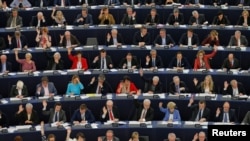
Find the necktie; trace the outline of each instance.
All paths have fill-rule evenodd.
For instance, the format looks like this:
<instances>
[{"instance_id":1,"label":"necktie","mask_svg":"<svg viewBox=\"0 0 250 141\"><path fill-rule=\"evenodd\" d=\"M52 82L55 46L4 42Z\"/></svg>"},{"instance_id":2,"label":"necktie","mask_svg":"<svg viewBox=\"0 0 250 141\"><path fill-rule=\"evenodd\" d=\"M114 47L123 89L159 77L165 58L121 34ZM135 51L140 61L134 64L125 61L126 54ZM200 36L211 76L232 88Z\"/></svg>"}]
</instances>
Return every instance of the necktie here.
<instances>
[{"instance_id":1,"label":"necktie","mask_svg":"<svg viewBox=\"0 0 250 141\"><path fill-rule=\"evenodd\" d=\"M17 39L17 48L18 48L22 47L20 45L20 39Z\"/></svg>"},{"instance_id":2,"label":"necktie","mask_svg":"<svg viewBox=\"0 0 250 141\"><path fill-rule=\"evenodd\" d=\"M111 109L109 112L109 116L110 120L114 120L114 119Z\"/></svg>"},{"instance_id":3,"label":"necktie","mask_svg":"<svg viewBox=\"0 0 250 141\"><path fill-rule=\"evenodd\" d=\"M197 116L197 121L199 121L202 117L202 110L199 110L199 112Z\"/></svg>"},{"instance_id":4,"label":"necktie","mask_svg":"<svg viewBox=\"0 0 250 141\"><path fill-rule=\"evenodd\" d=\"M6 63L2 64L2 72L5 72L6 70Z\"/></svg>"},{"instance_id":5,"label":"necktie","mask_svg":"<svg viewBox=\"0 0 250 141\"><path fill-rule=\"evenodd\" d=\"M176 85L176 92L180 94L180 90L179 85Z\"/></svg>"},{"instance_id":6,"label":"necktie","mask_svg":"<svg viewBox=\"0 0 250 141\"><path fill-rule=\"evenodd\" d=\"M102 58L101 63L101 69L104 69L104 58Z\"/></svg>"},{"instance_id":7,"label":"necktie","mask_svg":"<svg viewBox=\"0 0 250 141\"><path fill-rule=\"evenodd\" d=\"M16 27L16 17L13 17L11 27Z\"/></svg>"},{"instance_id":8,"label":"necktie","mask_svg":"<svg viewBox=\"0 0 250 141\"><path fill-rule=\"evenodd\" d=\"M143 109L143 113L141 119L145 119L146 115L146 111L147 110Z\"/></svg>"},{"instance_id":9,"label":"necktie","mask_svg":"<svg viewBox=\"0 0 250 141\"><path fill-rule=\"evenodd\" d=\"M152 61L152 67L155 67L155 58L153 58Z\"/></svg>"},{"instance_id":10,"label":"necktie","mask_svg":"<svg viewBox=\"0 0 250 141\"><path fill-rule=\"evenodd\" d=\"M177 66L180 67L181 67L181 61L179 59Z\"/></svg>"},{"instance_id":11,"label":"necktie","mask_svg":"<svg viewBox=\"0 0 250 141\"><path fill-rule=\"evenodd\" d=\"M58 114L58 112L56 112L55 115L55 122L59 121Z\"/></svg>"},{"instance_id":12,"label":"necktie","mask_svg":"<svg viewBox=\"0 0 250 141\"><path fill-rule=\"evenodd\" d=\"M229 114L225 113L224 112L224 117L223 122L228 122L228 116L227 115Z\"/></svg>"},{"instance_id":13,"label":"necktie","mask_svg":"<svg viewBox=\"0 0 250 141\"><path fill-rule=\"evenodd\" d=\"M134 0L131 0L131 5L134 6Z\"/></svg>"},{"instance_id":14,"label":"necktie","mask_svg":"<svg viewBox=\"0 0 250 141\"><path fill-rule=\"evenodd\" d=\"M154 23L154 18L156 17L152 17L151 19L151 23Z\"/></svg>"},{"instance_id":15,"label":"necktie","mask_svg":"<svg viewBox=\"0 0 250 141\"><path fill-rule=\"evenodd\" d=\"M230 67L233 68L233 61L230 62Z\"/></svg>"}]
</instances>

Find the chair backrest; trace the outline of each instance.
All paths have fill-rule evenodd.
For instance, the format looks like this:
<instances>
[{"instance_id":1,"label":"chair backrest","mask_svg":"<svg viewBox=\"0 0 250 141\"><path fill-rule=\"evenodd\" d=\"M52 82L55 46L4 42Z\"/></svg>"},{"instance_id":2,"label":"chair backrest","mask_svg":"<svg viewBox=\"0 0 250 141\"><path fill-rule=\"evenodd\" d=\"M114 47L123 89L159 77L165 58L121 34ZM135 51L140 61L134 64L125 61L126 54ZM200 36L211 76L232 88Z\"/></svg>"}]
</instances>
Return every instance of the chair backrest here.
<instances>
[{"instance_id":1,"label":"chair backrest","mask_svg":"<svg viewBox=\"0 0 250 141\"><path fill-rule=\"evenodd\" d=\"M147 136L139 136L139 140L145 141L149 141L149 137Z\"/></svg>"},{"instance_id":2,"label":"chair backrest","mask_svg":"<svg viewBox=\"0 0 250 141\"><path fill-rule=\"evenodd\" d=\"M91 45L98 46L98 42L97 38L87 38L86 45L89 46L93 46Z\"/></svg>"}]
</instances>

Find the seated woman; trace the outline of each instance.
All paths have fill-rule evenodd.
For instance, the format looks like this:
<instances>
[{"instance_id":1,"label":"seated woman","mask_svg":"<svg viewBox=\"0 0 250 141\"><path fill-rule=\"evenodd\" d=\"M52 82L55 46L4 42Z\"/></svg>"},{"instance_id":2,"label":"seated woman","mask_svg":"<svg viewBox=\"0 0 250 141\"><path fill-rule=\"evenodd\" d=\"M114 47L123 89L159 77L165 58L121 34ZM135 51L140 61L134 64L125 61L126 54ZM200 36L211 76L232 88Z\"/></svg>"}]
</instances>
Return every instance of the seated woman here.
<instances>
[{"instance_id":1,"label":"seated woman","mask_svg":"<svg viewBox=\"0 0 250 141\"><path fill-rule=\"evenodd\" d=\"M82 83L81 84L80 79L78 75L73 75L72 80L68 85L67 88L66 95L80 95L82 90L84 89L84 87Z\"/></svg>"},{"instance_id":2,"label":"seated woman","mask_svg":"<svg viewBox=\"0 0 250 141\"><path fill-rule=\"evenodd\" d=\"M55 52L53 56L51 56L47 53L49 52L46 52L47 60L48 58L48 63L46 69L47 70L63 70L64 68L64 63L62 59L61 58L61 54L59 52Z\"/></svg>"},{"instance_id":3,"label":"seated woman","mask_svg":"<svg viewBox=\"0 0 250 141\"><path fill-rule=\"evenodd\" d=\"M246 10L244 10L238 20L237 25L244 26L246 26L250 25L250 19L249 12Z\"/></svg>"},{"instance_id":4,"label":"seated woman","mask_svg":"<svg viewBox=\"0 0 250 141\"><path fill-rule=\"evenodd\" d=\"M18 50L15 50L15 57L16 61L22 65L21 67L23 72L31 72L36 71L36 67L35 62L31 60L32 56L31 53L26 53L25 55L25 59L19 59L18 54Z\"/></svg>"},{"instance_id":5,"label":"seated woman","mask_svg":"<svg viewBox=\"0 0 250 141\"><path fill-rule=\"evenodd\" d=\"M66 20L64 16L62 11L58 10L57 12L55 6L52 10L51 18L54 20L54 24L52 24L58 26L62 26L66 25ZM55 13L56 10L56 15Z\"/></svg>"},{"instance_id":6,"label":"seated woman","mask_svg":"<svg viewBox=\"0 0 250 141\"><path fill-rule=\"evenodd\" d=\"M230 21L228 20L227 15L226 17L222 11L219 11L217 15L218 16L215 16L213 20L212 25L220 25L221 26L230 25Z\"/></svg>"},{"instance_id":7,"label":"seated woman","mask_svg":"<svg viewBox=\"0 0 250 141\"><path fill-rule=\"evenodd\" d=\"M135 131L136 132L133 132L130 139L128 140L131 141L145 141L145 139L144 138L140 138L139 133Z\"/></svg>"},{"instance_id":8,"label":"seated woman","mask_svg":"<svg viewBox=\"0 0 250 141\"><path fill-rule=\"evenodd\" d=\"M139 94L139 91L133 82L131 82L131 78L130 77L126 75L126 76L123 77L123 80L119 83L117 88L116 93L119 94L123 93L131 95L135 94Z\"/></svg>"},{"instance_id":9,"label":"seated woman","mask_svg":"<svg viewBox=\"0 0 250 141\"><path fill-rule=\"evenodd\" d=\"M103 25L111 25L115 24L115 21L113 15L109 13L109 9L107 7L103 7L105 8L101 9L98 19L100 20L100 24Z\"/></svg>"},{"instance_id":10,"label":"seated woman","mask_svg":"<svg viewBox=\"0 0 250 141\"><path fill-rule=\"evenodd\" d=\"M11 89L10 96L11 97L21 98L29 96L28 95L28 91L26 85L24 85L23 81L19 80L18 80L16 85L13 85Z\"/></svg>"},{"instance_id":11,"label":"seated woman","mask_svg":"<svg viewBox=\"0 0 250 141\"><path fill-rule=\"evenodd\" d=\"M202 46L206 46L207 47L212 46L210 47L219 46L219 42L218 33L216 30L212 30L208 36L208 37L205 38L202 42Z\"/></svg>"},{"instance_id":12,"label":"seated woman","mask_svg":"<svg viewBox=\"0 0 250 141\"><path fill-rule=\"evenodd\" d=\"M88 68L88 66L86 58L83 57L81 52L76 52L78 53L74 56L71 54L72 48L68 48L68 57L72 62L71 70L72 69L80 69L87 70Z\"/></svg>"},{"instance_id":13,"label":"seated woman","mask_svg":"<svg viewBox=\"0 0 250 141\"><path fill-rule=\"evenodd\" d=\"M203 93L214 94L215 92L215 86L211 75L209 75L205 76L205 77L204 81L203 81L198 84L198 82L197 78L195 78L193 79L194 85L196 88L196 93Z\"/></svg>"},{"instance_id":14,"label":"seated woman","mask_svg":"<svg viewBox=\"0 0 250 141\"><path fill-rule=\"evenodd\" d=\"M37 32L36 41L38 45L38 47L41 47L45 49L51 47L51 36L47 33L49 32L47 27L42 27L41 30L37 29Z\"/></svg>"},{"instance_id":15,"label":"seated woman","mask_svg":"<svg viewBox=\"0 0 250 141\"><path fill-rule=\"evenodd\" d=\"M165 115L163 119L163 121L167 121L172 122L177 121L181 121L181 116L180 118L179 110L175 109L176 108L176 104L174 102L170 101L169 103L168 101L167 108L164 108L162 107L163 103L161 102L159 103L159 107L161 112L165 113Z\"/></svg>"}]
</instances>

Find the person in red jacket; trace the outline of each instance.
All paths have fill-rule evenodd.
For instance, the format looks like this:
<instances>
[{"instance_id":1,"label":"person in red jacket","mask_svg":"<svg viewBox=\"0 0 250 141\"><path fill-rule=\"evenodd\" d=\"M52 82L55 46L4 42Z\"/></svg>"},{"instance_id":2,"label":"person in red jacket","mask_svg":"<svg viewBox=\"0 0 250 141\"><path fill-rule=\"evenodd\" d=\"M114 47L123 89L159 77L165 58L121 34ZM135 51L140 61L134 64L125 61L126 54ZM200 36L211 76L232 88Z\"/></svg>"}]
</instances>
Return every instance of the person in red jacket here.
<instances>
[{"instance_id":1,"label":"person in red jacket","mask_svg":"<svg viewBox=\"0 0 250 141\"><path fill-rule=\"evenodd\" d=\"M80 52L76 52L78 53L74 56L71 54L72 48L68 48L68 55L69 59L73 62L72 63L71 69L80 69L87 70L88 68L88 66L86 58L82 57L82 53Z\"/></svg>"},{"instance_id":2,"label":"person in red jacket","mask_svg":"<svg viewBox=\"0 0 250 141\"><path fill-rule=\"evenodd\" d=\"M124 76L122 81L118 84L118 86L116 90L116 94L120 94L123 93L131 95L135 94L139 94L140 93L140 89L139 91L133 82L132 83L130 77L126 75L127 76Z\"/></svg>"},{"instance_id":3,"label":"person in red jacket","mask_svg":"<svg viewBox=\"0 0 250 141\"><path fill-rule=\"evenodd\" d=\"M199 50L196 56L197 56L197 57L194 62L194 70L201 69L211 69L210 65L209 60L210 59L215 56L215 55L217 51L217 46L215 46L213 52L209 54L205 54L205 51L203 50Z\"/></svg>"}]
</instances>

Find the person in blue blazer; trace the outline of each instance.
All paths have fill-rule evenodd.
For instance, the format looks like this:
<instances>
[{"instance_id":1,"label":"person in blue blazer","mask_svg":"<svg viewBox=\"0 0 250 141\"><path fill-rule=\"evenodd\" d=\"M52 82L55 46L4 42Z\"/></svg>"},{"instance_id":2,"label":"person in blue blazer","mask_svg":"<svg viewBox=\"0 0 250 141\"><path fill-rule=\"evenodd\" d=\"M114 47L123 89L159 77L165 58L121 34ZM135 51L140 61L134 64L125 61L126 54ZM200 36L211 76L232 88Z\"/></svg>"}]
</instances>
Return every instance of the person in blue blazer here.
<instances>
[{"instance_id":1,"label":"person in blue blazer","mask_svg":"<svg viewBox=\"0 0 250 141\"><path fill-rule=\"evenodd\" d=\"M80 109L75 110L75 111L72 117L71 118L71 123L73 123L75 125L82 123L91 123L95 122L95 118L92 113L87 107L85 104L81 104L79 108Z\"/></svg>"},{"instance_id":2,"label":"person in blue blazer","mask_svg":"<svg viewBox=\"0 0 250 141\"><path fill-rule=\"evenodd\" d=\"M165 113L165 115L163 119L163 121L170 121L174 122L177 121L181 121L181 116L180 118L179 110L175 109L176 108L176 104L174 102L170 101L169 103L168 101L167 108L164 108L162 107L163 103L161 102L159 103L159 107L161 112Z\"/></svg>"}]
</instances>

